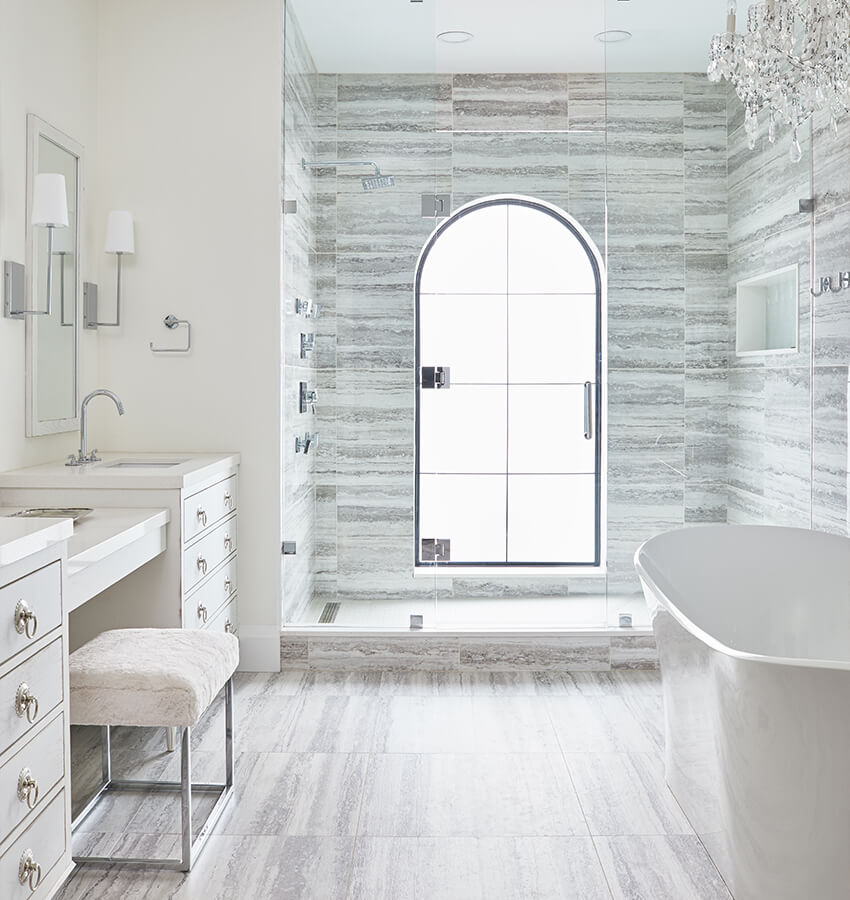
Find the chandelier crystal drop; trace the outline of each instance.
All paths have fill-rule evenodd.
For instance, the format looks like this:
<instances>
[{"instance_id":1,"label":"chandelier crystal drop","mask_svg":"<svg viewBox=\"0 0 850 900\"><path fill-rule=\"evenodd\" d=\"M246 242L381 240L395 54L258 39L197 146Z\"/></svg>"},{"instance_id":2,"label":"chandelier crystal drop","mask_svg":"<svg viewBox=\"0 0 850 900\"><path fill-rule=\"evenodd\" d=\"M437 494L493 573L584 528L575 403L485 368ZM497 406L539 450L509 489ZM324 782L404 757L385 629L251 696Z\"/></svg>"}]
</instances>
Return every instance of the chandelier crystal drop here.
<instances>
[{"instance_id":1,"label":"chandelier crystal drop","mask_svg":"<svg viewBox=\"0 0 850 900\"><path fill-rule=\"evenodd\" d=\"M792 132L791 159L798 162L802 156L798 130L816 111L825 110L830 116L833 133L838 131L838 119L850 109L850 0L769 0L749 6L746 34L736 34L736 1L729 2L726 31L712 38L707 76L713 83L725 78L732 84L745 109L745 128L750 149L754 149L760 128L759 113L767 111L768 139L774 143L780 122L790 126Z\"/></svg>"}]
</instances>

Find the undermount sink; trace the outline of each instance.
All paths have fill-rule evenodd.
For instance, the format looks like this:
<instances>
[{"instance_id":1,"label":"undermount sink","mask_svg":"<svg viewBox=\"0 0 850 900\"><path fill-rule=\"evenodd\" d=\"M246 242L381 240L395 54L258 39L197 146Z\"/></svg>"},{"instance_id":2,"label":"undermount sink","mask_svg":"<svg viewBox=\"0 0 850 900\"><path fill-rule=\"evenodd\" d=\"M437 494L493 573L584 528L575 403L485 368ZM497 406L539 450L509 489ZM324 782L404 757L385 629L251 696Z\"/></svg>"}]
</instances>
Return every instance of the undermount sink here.
<instances>
[{"instance_id":1,"label":"undermount sink","mask_svg":"<svg viewBox=\"0 0 850 900\"><path fill-rule=\"evenodd\" d=\"M107 464L102 468L167 468L183 464L186 460L182 459L174 460L135 460L130 459L126 460L121 460Z\"/></svg>"}]
</instances>

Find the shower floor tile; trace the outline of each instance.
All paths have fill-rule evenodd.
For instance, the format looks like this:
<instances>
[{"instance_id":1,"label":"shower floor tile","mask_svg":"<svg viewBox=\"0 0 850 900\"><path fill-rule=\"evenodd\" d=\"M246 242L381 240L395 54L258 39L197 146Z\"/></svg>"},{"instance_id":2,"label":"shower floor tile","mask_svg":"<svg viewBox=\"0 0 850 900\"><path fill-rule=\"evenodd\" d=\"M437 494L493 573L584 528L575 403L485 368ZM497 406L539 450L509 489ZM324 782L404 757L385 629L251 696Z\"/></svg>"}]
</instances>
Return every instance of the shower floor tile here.
<instances>
[{"instance_id":1,"label":"shower floor tile","mask_svg":"<svg viewBox=\"0 0 850 900\"><path fill-rule=\"evenodd\" d=\"M664 783L660 749L660 676L658 672L477 672L391 671L288 671L279 675L238 674L236 681L236 794L192 874L127 868L76 869L56 900L245 900L249 897L295 900L502 900L682 900L732 900L709 855ZM149 797L128 816L108 809L98 830L79 837L125 847L156 845L168 853L176 810ZM178 759L165 751L163 729L116 729L113 746L127 774L172 772ZM204 778L217 779L224 764L219 741L223 720L220 697L193 733ZM101 754L94 729L73 728L72 776L78 794L96 783Z\"/></svg>"}]
</instances>

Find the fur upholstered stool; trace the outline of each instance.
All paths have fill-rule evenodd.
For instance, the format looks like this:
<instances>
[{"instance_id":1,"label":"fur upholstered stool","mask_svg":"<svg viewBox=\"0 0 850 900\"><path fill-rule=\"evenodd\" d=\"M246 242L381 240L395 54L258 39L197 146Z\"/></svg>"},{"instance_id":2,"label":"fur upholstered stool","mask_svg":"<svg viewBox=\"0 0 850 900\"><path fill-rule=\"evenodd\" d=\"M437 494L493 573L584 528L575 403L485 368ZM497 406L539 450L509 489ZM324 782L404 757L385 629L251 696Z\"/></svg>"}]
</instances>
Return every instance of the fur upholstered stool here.
<instances>
[{"instance_id":1,"label":"fur upholstered stool","mask_svg":"<svg viewBox=\"0 0 850 900\"><path fill-rule=\"evenodd\" d=\"M103 727L102 787L71 824L74 831L106 792L118 790L181 791L182 858L166 859L82 856L73 858L78 863L157 865L189 872L233 792L233 674L239 662L239 644L234 635L195 630L149 628L106 631L70 655L70 723ZM112 779L111 764L110 727L114 725L135 726L169 726L182 728L181 759L181 778L180 782L122 781ZM192 784L191 775L190 729L196 725L222 687L225 695L225 745L226 779L224 784ZM192 839L192 792L219 793L217 799L196 839Z\"/></svg>"}]
</instances>

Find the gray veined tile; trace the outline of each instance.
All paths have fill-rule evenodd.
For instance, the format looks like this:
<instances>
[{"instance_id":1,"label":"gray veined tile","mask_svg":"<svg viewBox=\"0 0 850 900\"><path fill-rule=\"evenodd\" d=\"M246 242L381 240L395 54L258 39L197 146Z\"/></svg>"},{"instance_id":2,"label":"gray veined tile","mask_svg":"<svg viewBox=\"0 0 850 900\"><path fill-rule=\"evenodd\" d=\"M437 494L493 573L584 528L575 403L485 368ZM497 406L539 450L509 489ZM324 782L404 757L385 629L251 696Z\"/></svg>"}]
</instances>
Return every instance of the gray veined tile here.
<instances>
[{"instance_id":1,"label":"gray veined tile","mask_svg":"<svg viewBox=\"0 0 850 900\"><path fill-rule=\"evenodd\" d=\"M277 751L301 753L363 753L371 750L380 702L377 698L358 696L328 696L303 694L292 702L291 714L282 726L278 726L273 749ZM246 750L257 749L243 742L239 745Z\"/></svg>"},{"instance_id":2,"label":"gray veined tile","mask_svg":"<svg viewBox=\"0 0 850 900\"><path fill-rule=\"evenodd\" d=\"M606 86L604 73L568 73L568 103L569 126L571 130L586 130L604 132L606 127Z\"/></svg>"},{"instance_id":3,"label":"gray veined tile","mask_svg":"<svg viewBox=\"0 0 850 900\"><path fill-rule=\"evenodd\" d=\"M467 668L478 668L490 671L505 671L556 669L587 670L606 670L610 667L608 637L572 637L552 639L529 638L477 639L473 637L460 639L460 666Z\"/></svg>"},{"instance_id":4,"label":"gray veined tile","mask_svg":"<svg viewBox=\"0 0 850 900\"><path fill-rule=\"evenodd\" d=\"M453 76L453 93L454 131L545 131L566 129L568 124L568 76L564 74L509 74L477 73L473 74L457 74Z\"/></svg>"},{"instance_id":5,"label":"gray veined tile","mask_svg":"<svg viewBox=\"0 0 850 900\"><path fill-rule=\"evenodd\" d=\"M669 836L639 837L634 836L595 838L595 843L609 884L616 900L642 900L650 897L654 900L732 900L731 896L699 839L692 835L673 835Z\"/></svg>"},{"instance_id":6,"label":"gray veined tile","mask_svg":"<svg viewBox=\"0 0 850 900\"><path fill-rule=\"evenodd\" d=\"M608 305L608 364L610 369L652 368L682 368L684 364L685 308L686 295L682 288L648 290L644 289L632 290L615 285L609 292Z\"/></svg>"},{"instance_id":7,"label":"gray veined tile","mask_svg":"<svg viewBox=\"0 0 850 900\"><path fill-rule=\"evenodd\" d=\"M241 835L271 835L354 836L356 829L368 758L365 754L329 753L244 753L240 755L234 798L214 831L218 834Z\"/></svg>"},{"instance_id":8,"label":"gray veined tile","mask_svg":"<svg viewBox=\"0 0 850 900\"><path fill-rule=\"evenodd\" d=\"M813 401L813 527L841 534L847 534L848 518L848 370L846 366L824 367L819 366L814 369Z\"/></svg>"},{"instance_id":9,"label":"gray veined tile","mask_svg":"<svg viewBox=\"0 0 850 900\"><path fill-rule=\"evenodd\" d=\"M651 751L655 749L643 728L621 697L605 695L592 696L574 695L550 697L545 701L561 748L565 753L603 753Z\"/></svg>"},{"instance_id":10,"label":"gray veined tile","mask_svg":"<svg viewBox=\"0 0 850 900\"><path fill-rule=\"evenodd\" d=\"M337 119L340 130L354 129L381 132L429 132L451 129L452 101L452 75L388 74L342 74L338 76Z\"/></svg>"},{"instance_id":11,"label":"gray veined tile","mask_svg":"<svg viewBox=\"0 0 850 900\"><path fill-rule=\"evenodd\" d=\"M592 835L633 835L694 834L691 826L665 782L661 758L655 753L631 753L566 753L567 764Z\"/></svg>"}]
</instances>

